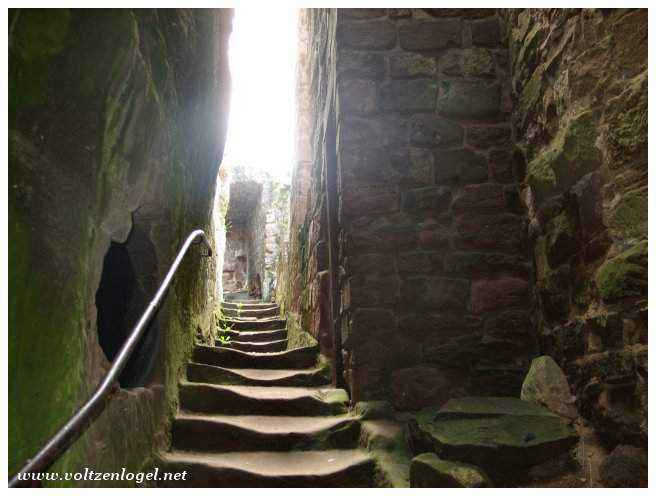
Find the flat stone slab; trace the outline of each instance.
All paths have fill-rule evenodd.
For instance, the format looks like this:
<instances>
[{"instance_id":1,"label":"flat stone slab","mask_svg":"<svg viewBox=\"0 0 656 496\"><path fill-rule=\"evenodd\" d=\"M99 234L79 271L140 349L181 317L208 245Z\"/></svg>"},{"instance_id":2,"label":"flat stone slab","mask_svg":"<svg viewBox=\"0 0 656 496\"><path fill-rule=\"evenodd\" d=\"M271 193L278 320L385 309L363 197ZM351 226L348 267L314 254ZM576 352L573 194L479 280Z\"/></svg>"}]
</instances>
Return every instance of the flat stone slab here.
<instances>
[{"instance_id":1,"label":"flat stone slab","mask_svg":"<svg viewBox=\"0 0 656 496\"><path fill-rule=\"evenodd\" d=\"M198 382L215 384L234 385L279 386L286 386L307 387L328 385L330 381L328 371L324 368L290 369L233 369L191 362L187 366L187 377L190 382Z\"/></svg>"},{"instance_id":2,"label":"flat stone slab","mask_svg":"<svg viewBox=\"0 0 656 496\"><path fill-rule=\"evenodd\" d=\"M271 330L285 329L286 325L286 320L278 317L256 318L239 318L235 317L230 319L223 319L219 321L219 324L222 329L228 329L240 331Z\"/></svg>"},{"instance_id":3,"label":"flat stone slab","mask_svg":"<svg viewBox=\"0 0 656 496\"><path fill-rule=\"evenodd\" d=\"M370 487L375 471L374 461L365 451L358 449L345 450L300 451L280 452L235 452L210 454L184 451L175 451L162 455L161 470L172 472L188 471L187 481L165 481L159 483L159 487L311 487Z\"/></svg>"},{"instance_id":4,"label":"flat stone slab","mask_svg":"<svg viewBox=\"0 0 656 496\"><path fill-rule=\"evenodd\" d=\"M182 381L179 388L180 406L181 411L230 415L273 415L296 416L333 415L345 414L348 410L348 394L343 389L263 386L234 386L187 382Z\"/></svg>"},{"instance_id":5,"label":"flat stone slab","mask_svg":"<svg viewBox=\"0 0 656 496\"><path fill-rule=\"evenodd\" d=\"M172 429L172 444L174 448L193 451L214 451L218 452L241 451L280 451L316 449L357 448L360 434L360 423L356 418L348 415L309 417L245 415L216 415L180 413L174 419Z\"/></svg>"},{"instance_id":6,"label":"flat stone slab","mask_svg":"<svg viewBox=\"0 0 656 496\"><path fill-rule=\"evenodd\" d=\"M216 345L246 352L280 352L287 349L287 339L282 340L266 341L261 342L230 340L226 345Z\"/></svg>"},{"instance_id":7,"label":"flat stone slab","mask_svg":"<svg viewBox=\"0 0 656 496\"><path fill-rule=\"evenodd\" d=\"M234 302L230 302L226 301L221 303L221 309L247 310L253 310L274 309L279 310L279 306L274 303L254 303Z\"/></svg>"},{"instance_id":8,"label":"flat stone slab","mask_svg":"<svg viewBox=\"0 0 656 496\"><path fill-rule=\"evenodd\" d=\"M224 316L231 318L257 318L274 317L279 314L279 307L275 306L271 306L263 308L241 308L237 306L237 308L231 307L233 308L226 307L222 309Z\"/></svg>"},{"instance_id":9,"label":"flat stone slab","mask_svg":"<svg viewBox=\"0 0 656 496\"><path fill-rule=\"evenodd\" d=\"M420 488L486 488L493 487L492 483L485 473L479 468L472 465L463 463L443 460L433 453L424 453L414 458L411 463L410 470L410 479L411 487Z\"/></svg>"},{"instance_id":10,"label":"flat stone slab","mask_svg":"<svg viewBox=\"0 0 656 496\"><path fill-rule=\"evenodd\" d=\"M512 397L463 397L450 400L437 410L438 413L441 418L455 418L508 415L523 416L558 417L556 414L538 405Z\"/></svg>"},{"instance_id":11,"label":"flat stone slab","mask_svg":"<svg viewBox=\"0 0 656 496\"><path fill-rule=\"evenodd\" d=\"M224 331L222 334L230 338L231 340L245 342L257 342L283 340L287 338L287 329L278 329L280 330L260 331ZM214 344L219 344L218 341Z\"/></svg>"},{"instance_id":12,"label":"flat stone slab","mask_svg":"<svg viewBox=\"0 0 656 496\"><path fill-rule=\"evenodd\" d=\"M198 345L193 350L193 362L230 368L284 369L299 368L309 368L314 366L317 360L319 350L318 346L298 348L279 352L264 353L246 352L224 347L213 347Z\"/></svg>"},{"instance_id":13,"label":"flat stone slab","mask_svg":"<svg viewBox=\"0 0 656 496\"><path fill-rule=\"evenodd\" d=\"M408 423L408 439L414 453L433 452L443 459L468 463L481 467L493 478L498 474L502 474L541 463L565 452L575 445L578 439L577 434L565 420L542 407L516 398L502 397L466 397L450 400L441 408L428 408L420 411Z\"/></svg>"}]
</instances>

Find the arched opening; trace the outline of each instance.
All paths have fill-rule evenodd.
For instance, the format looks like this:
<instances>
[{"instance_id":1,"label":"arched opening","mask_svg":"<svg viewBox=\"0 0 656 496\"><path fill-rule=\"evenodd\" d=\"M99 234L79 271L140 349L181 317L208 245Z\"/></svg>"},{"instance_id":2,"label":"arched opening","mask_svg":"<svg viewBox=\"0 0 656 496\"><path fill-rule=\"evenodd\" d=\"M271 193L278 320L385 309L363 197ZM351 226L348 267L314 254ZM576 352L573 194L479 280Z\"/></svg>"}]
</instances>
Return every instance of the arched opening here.
<instances>
[{"instance_id":1,"label":"arched opening","mask_svg":"<svg viewBox=\"0 0 656 496\"><path fill-rule=\"evenodd\" d=\"M109 361L113 361L118 352L155 292L157 283L157 267L154 248L143 229L135 224L126 243L112 242L104 260L100 284L96 296L97 318L97 328L100 346ZM119 379L120 387L127 388L138 387L147 385L153 369L159 346L159 325L155 316L147 328Z\"/></svg>"}]
</instances>

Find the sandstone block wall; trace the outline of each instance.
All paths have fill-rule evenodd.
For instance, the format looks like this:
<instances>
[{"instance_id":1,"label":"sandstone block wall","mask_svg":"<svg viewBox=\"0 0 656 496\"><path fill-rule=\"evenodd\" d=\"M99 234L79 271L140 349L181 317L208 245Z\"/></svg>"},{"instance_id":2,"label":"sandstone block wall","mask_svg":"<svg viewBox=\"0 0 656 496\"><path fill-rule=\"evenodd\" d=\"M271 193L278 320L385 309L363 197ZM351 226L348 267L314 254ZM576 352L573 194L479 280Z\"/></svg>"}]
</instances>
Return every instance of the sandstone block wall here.
<instances>
[{"instance_id":1,"label":"sandstone block wall","mask_svg":"<svg viewBox=\"0 0 656 496\"><path fill-rule=\"evenodd\" d=\"M455 394L517 394L529 361L537 350L532 321L531 272L525 236L525 212L517 188L523 177L523 164L512 144L510 121L511 113L507 50L502 37L500 19L493 9L343 9L338 11L337 90L340 196L342 325L350 384L354 400L391 397L398 408L409 408L403 390L428 382L432 392L423 399L426 405Z\"/></svg>"},{"instance_id":2,"label":"sandstone block wall","mask_svg":"<svg viewBox=\"0 0 656 496\"><path fill-rule=\"evenodd\" d=\"M582 414L593 422L609 441L647 442L647 167L647 10L634 9L527 9L502 12L507 21L505 29L509 45L514 106L513 131L528 163L523 196L528 207L530 242L535 263L536 295L539 307L538 328L543 351L553 356L566 371Z\"/></svg>"},{"instance_id":3,"label":"sandstone block wall","mask_svg":"<svg viewBox=\"0 0 656 496\"><path fill-rule=\"evenodd\" d=\"M9 473L16 471L92 392L109 364L97 341L95 297L110 242L124 243L135 223L154 249L155 279L161 281L185 237L199 226L212 236L211 213L215 191L216 177L224 146L229 88L227 47L231 10L22 10L12 10L9 65ZM214 294L215 260L201 258L196 247L181 267L158 316L161 342L156 366L147 387L121 391L91 429L56 465L55 471L72 471L84 466L103 471L139 471L150 461L155 450L166 446L167 421L176 409L177 385L196 333L208 334Z\"/></svg>"},{"instance_id":4,"label":"sandstone block wall","mask_svg":"<svg viewBox=\"0 0 656 496\"><path fill-rule=\"evenodd\" d=\"M332 346L329 328L329 291L325 198L323 176L325 169L325 140L327 111L330 107L330 82L335 76L335 65L334 58L336 13L334 9L303 9L299 16L299 59L297 67L297 85L296 157L289 197L289 236L286 248L280 257L276 297L288 319L289 347L319 342L323 353L330 354Z\"/></svg>"}]
</instances>

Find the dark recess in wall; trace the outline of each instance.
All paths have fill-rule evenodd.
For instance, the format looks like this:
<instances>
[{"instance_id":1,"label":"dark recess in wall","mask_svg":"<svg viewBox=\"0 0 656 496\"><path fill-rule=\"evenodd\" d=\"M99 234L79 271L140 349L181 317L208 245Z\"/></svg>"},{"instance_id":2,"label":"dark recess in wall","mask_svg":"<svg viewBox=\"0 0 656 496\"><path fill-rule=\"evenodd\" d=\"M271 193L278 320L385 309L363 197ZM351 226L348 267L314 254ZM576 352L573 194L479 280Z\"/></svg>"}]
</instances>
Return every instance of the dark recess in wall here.
<instances>
[{"instance_id":1,"label":"dark recess in wall","mask_svg":"<svg viewBox=\"0 0 656 496\"><path fill-rule=\"evenodd\" d=\"M105 355L110 362L114 359L155 292L157 283L157 267L154 248L143 229L135 225L125 243L112 242L104 260L100 285L96 294L97 324L100 345ZM159 347L159 325L155 317L149 325L119 379L120 387L127 388L146 386L154 366Z\"/></svg>"}]
</instances>

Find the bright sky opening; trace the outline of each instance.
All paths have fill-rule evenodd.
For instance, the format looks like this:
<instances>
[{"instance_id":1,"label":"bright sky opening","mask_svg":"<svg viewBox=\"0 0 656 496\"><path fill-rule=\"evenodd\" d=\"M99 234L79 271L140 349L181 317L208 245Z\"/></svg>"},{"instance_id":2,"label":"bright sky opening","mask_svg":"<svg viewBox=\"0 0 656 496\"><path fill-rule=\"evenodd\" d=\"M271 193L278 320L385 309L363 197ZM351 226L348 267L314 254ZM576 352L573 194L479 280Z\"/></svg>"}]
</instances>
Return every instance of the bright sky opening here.
<instances>
[{"instance_id":1,"label":"bright sky opening","mask_svg":"<svg viewBox=\"0 0 656 496\"><path fill-rule=\"evenodd\" d=\"M295 85L295 77L297 54L297 23L298 13L296 9L275 7L265 8L236 8L229 50L229 56L232 81L232 89L228 136L224 161L228 164L242 166L255 172L268 172L278 181L289 183L294 159Z\"/></svg>"}]
</instances>

